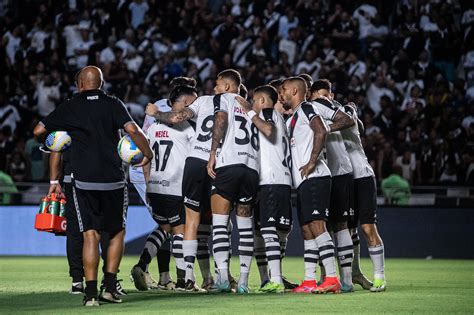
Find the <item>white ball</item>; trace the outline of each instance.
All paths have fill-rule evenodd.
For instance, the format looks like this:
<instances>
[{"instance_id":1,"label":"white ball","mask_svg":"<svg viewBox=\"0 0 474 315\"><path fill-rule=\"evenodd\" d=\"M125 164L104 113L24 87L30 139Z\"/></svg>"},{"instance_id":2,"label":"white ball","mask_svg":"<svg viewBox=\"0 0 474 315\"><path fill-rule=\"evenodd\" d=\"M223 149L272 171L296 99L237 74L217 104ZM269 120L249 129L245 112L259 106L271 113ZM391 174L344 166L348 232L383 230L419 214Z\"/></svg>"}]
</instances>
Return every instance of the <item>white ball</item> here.
<instances>
[{"instance_id":1,"label":"white ball","mask_svg":"<svg viewBox=\"0 0 474 315\"><path fill-rule=\"evenodd\" d=\"M131 138L127 135L123 137L122 137L119 142L117 147L118 153L120 157L124 162L132 164L132 165L137 164L141 162L143 158L143 155Z\"/></svg>"},{"instance_id":2,"label":"white ball","mask_svg":"<svg viewBox=\"0 0 474 315\"><path fill-rule=\"evenodd\" d=\"M70 147L72 140L70 136L67 132L63 131L56 131L51 133L46 137L45 144L48 149L54 152L60 152L65 150Z\"/></svg>"}]
</instances>

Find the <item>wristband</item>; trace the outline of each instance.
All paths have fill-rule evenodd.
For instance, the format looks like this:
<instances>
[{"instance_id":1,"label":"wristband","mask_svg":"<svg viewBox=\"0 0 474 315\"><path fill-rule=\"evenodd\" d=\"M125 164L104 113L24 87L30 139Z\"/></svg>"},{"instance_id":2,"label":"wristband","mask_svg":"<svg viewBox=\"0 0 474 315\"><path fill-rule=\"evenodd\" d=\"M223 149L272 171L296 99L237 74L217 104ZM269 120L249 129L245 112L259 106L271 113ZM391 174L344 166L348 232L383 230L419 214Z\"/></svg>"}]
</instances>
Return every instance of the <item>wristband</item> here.
<instances>
[{"instance_id":1,"label":"wristband","mask_svg":"<svg viewBox=\"0 0 474 315\"><path fill-rule=\"evenodd\" d=\"M52 185L55 184L59 184L59 180L50 180L50 184Z\"/></svg>"},{"instance_id":2,"label":"wristband","mask_svg":"<svg viewBox=\"0 0 474 315\"><path fill-rule=\"evenodd\" d=\"M254 110L250 110L247 114L252 121L253 117L257 115L257 114Z\"/></svg>"}]
</instances>

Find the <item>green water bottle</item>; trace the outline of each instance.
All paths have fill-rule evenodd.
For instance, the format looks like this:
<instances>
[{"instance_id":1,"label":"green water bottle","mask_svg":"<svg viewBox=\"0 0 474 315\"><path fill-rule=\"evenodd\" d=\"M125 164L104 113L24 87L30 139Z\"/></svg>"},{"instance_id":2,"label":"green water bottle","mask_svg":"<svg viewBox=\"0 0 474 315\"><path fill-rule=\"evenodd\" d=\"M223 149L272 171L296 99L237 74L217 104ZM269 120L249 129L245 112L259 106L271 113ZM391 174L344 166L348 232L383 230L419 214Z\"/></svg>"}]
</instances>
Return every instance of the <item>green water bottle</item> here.
<instances>
[{"instance_id":1,"label":"green water bottle","mask_svg":"<svg viewBox=\"0 0 474 315\"><path fill-rule=\"evenodd\" d=\"M66 201L63 197L60 201L60 207L59 216L64 217L65 217L66 207Z\"/></svg>"},{"instance_id":2,"label":"green water bottle","mask_svg":"<svg viewBox=\"0 0 474 315\"><path fill-rule=\"evenodd\" d=\"M59 216L60 210L60 203L56 195L57 194L53 194L50 202L48 212L53 215Z\"/></svg>"},{"instance_id":3,"label":"green water bottle","mask_svg":"<svg viewBox=\"0 0 474 315\"><path fill-rule=\"evenodd\" d=\"M39 212L38 212L39 214L43 213L47 213L48 211L50 200L48 196L46 196L42 198L40 205Z\"/></svg>"}]
</instances>

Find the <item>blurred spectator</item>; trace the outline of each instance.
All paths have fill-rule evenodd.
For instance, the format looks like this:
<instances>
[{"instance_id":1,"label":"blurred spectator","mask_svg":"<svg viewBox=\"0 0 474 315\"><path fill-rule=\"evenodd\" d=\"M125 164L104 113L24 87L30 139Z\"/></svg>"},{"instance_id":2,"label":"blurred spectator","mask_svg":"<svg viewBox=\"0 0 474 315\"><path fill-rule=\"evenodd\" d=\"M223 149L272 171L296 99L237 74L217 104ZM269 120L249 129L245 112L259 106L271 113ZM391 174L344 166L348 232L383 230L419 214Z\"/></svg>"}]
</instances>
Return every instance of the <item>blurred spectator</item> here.
<instances>
[{"instance_id":1,"label":"blurred spectator","mask_svg":"<svg viewBox=\"0 0 474 315\"><path fill-rule=\"evenodd\" d=\"M0 204L4 205L8 205L11 204L11 194L18 193L18 191L11 177L7 174L1 170L0 171Z\"/></svg>"},{"instance_id":2,"label":"blurred spectator","mask_svg":"<svg viewBox=\"0 0 474 315\"><path fill-rule=\"evenodd\" d=\"M216 73L227 68L237 68L249 90L278 78L307 72L313 79L326 78L331 81L335 97L340 103L355 102L366 128L362 139L369 160L374 166L378 180L388 177L396 158L407 149L416 155L415 176L410 180L417 184L439 183L440 179L451 184L472 184L472 155L474 143L473 105L474 95L474 6L468 1L344 1L340 0L310 1L278 1L232 0L192 1L100 0L70 1L60 4L53 1L29 0L27 10L36 14L25 14L25 1L6 1L4 15L0 16L1 43L0 50L0 95L0 127L6 128L0 134L0 165L4 171L11 161L13 151L23 152L27 160L28 173L38 181L44 172L42 153L36 149L40 145L31 140L31 125L38 117L43 117L76 91L74 79L78 67L87 64L96 64L103 68L106 91L124 99L137 120L142 119L140 111L148 102L167 97L169 80L178 75L188 75L197 78L200 94L212 94Z\"/></svg>"},{"instance_id":3,"label":"blurred spectator","mask_svg":"<svg viewBox=\"0 0 474 315\"><path fill-rule=\"evenodd\" d=\"M410 183L412 183L414 178L414 173L416 169L416 155L409 150L405 150L402 155L399 155L395 160L395 165L397 165L401 170L401 176Z\"/></svg>"},{"instance_id":4,"label":"blurred spectator","mask_svg":"<svg viewBox=\"0 0 474 315\"><path fill-rule=\"evenodd\" d=\"M7 172L12 178L15 182L25 182L28 176L28 167L26 159L23 156L20 152L14 152L12 156L11 160L8 166L7 167Z\"/></svg>"}]
</instances>

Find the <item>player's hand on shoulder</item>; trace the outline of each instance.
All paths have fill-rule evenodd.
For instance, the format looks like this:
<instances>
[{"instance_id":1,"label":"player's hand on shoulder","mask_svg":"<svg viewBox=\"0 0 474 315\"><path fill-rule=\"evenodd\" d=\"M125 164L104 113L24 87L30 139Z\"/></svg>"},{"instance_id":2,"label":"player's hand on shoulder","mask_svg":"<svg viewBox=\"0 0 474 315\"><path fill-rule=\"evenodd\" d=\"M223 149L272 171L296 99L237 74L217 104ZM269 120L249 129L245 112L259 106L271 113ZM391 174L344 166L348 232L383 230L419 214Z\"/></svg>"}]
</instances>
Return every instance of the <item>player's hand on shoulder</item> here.
<instances>
[{"instance_id":1,"label":"player's hand on shoulder","mask_svg":"<svg viewBox=\"0 0 474 315\"><path fill-rule=\"evenodd\" d=\"M245 113L246 111L246 113L251 110L252 110L252 105L246 100L244 98L240 96L236 96L235 98L241 106Z\"/></svg>"},{"instance_id":2,"label":"player's hand on shoulder","mask_svg":"<svg viewBox=\"0 0 474 315\"><path fill-rule=\"evenodd\" d=\"M145 110L145 114L152 117L156 115L159 111L158 107L154 104L152 103L148 103Z\"/></svg>"},{"instance_id":3,"label":"player's hand on shoulder","mask_svg":"<svg viewBox=\"0 0 474 315\"><path fill-rule=\"evenodd\" d=\"M314 162L310 160L307 164L299 168L300 173L302 178L304 179L308 177L314 170L316 166L316 162Z\"/></svg>"}]
</instances>

